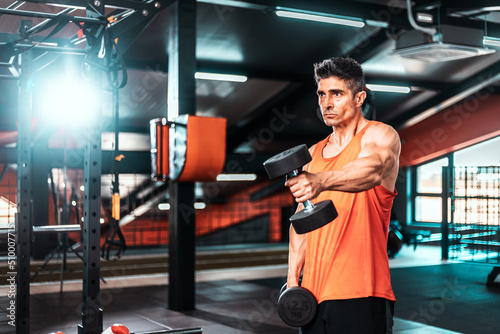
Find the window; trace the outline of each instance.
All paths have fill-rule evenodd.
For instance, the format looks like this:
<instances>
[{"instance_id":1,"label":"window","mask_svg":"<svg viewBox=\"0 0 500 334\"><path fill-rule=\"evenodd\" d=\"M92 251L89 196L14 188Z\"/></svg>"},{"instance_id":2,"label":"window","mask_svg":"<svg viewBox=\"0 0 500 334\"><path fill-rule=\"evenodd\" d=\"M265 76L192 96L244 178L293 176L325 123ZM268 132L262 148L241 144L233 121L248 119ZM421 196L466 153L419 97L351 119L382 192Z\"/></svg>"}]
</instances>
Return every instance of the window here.
<instances>
[{"instance_id":1,"label":"window","mask_svg":"<svg viewBox=\"0 0 500 334\"><path fill-rule=\"evenodd\" d=\"M6 198L0 196L0 227L5 228L7 228L14 223L15 219L15 213L17 213L17 207L15 203L13 203Z\"/></svg>"},{"instance_id":2,"label":"window","mask_svg":"<svg viewBox=\"0 0 500 334\"><path fill-rule=\"evenodd\" d=\"M499 152L500 140L500 136L480 143L461 150L454 153L454 166L500 166L500 156Z\"/></svg>"},{"instance_id":3,"label":"window","mask_svg":"<svg viewBox=\"0 0 500 334\"><path fill-rule=\"evenodd\" d=\"M442 167L448 165L449 158L444 158L420 166L416 168L415 186L414 207L414 217L416 222L425 222L438 223L442 221L442 201L441 197L442 189Z\"/></svg>"},{"instance_id":4,"label":"window","mask_svg":"<svg viewBox=\"0 0 500 334\"><path fill-rule=\"evenodd\" d=\"M480 196L489 196L489 201L497 199L500 195L500 175L494 167L482 168L478 166L500 166L500 156L498 148L500 144L500 136L452 153L444 158L420 165L415 168L411 186L411 199L412 209L410 222L438 223L442 222L442 167L450 165L455 167L455 195L457 199L455 206L455 220L466 221L481 221L500 220L500 214L497 209L500 205L496 201L494 209L491 205L482 205L487 200L479 200L475 202L469 201L468 205L474 205L478 208L485 206L488 214L487 219L477 214L471 215L471 209L463 205L461 197ZM461 175L466 169L471 175L467 176L468 184L463 183L466 177ZM459 166L470 166L467 168L459 168Z\"/></svg>"}]
</instances>

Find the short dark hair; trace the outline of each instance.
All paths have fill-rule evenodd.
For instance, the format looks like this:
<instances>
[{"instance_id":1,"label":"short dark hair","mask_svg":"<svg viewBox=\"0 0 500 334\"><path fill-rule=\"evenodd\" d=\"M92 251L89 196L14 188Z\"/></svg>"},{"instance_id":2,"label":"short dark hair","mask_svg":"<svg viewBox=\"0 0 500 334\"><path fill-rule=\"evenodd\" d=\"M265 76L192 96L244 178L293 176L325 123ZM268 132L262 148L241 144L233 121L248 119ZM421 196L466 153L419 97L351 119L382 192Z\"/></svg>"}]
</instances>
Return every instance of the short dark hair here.
<instances>
[{"instance_id":1,"label":"short dark hair","mask_svg":"<svg viewBox=\"0 0 500 334\"><path fill-rule=\"evenodd\" d=\"M317 85L321 79L324 79L334 77L347 81L347 84L353 95L364 90L364 75L360 63L349 57L333 57L314 64L314 77Z\"/></svg>"}]
</instances>

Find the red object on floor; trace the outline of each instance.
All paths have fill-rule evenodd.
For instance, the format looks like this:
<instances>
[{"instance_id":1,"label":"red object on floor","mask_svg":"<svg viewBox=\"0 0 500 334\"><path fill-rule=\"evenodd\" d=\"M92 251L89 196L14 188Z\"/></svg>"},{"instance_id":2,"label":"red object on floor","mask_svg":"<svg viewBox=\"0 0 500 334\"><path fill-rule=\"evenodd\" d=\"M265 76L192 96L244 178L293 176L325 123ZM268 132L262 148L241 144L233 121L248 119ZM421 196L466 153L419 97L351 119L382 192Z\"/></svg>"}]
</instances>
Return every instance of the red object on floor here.
<instances>
[{"instance_id":1,"label":"red object on floor","mask_svg":"<svg viewBox=\"0 0 500 334\"><path fill-rule=\"evenodd\" d=\"M127 327L121 324L115 324L103 331L102 334L130 334L130 333Z\"/></svg>"}]
</instances>

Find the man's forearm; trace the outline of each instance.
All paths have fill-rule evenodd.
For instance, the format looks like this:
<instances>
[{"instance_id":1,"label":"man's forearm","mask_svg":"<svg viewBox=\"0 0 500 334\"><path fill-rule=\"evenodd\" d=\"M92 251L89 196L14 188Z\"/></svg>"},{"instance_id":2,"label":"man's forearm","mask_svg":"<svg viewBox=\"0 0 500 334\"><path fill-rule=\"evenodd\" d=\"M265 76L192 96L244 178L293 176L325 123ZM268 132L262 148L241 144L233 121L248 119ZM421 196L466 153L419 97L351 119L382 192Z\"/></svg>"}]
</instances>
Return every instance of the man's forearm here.
<instances>
[{"instance_id":1,"label":"man's forearm","mask_svg":"<svg viewBox=\"0 0 500 334\"><path fill-rule=\"evenodd\" d=\"M289 258L288 259L288 276L287 281L288 287L298 285L300 275L304 266L305 260L305 256L307 243L307 239L306 234L297 234L292 225L290 229Z\"/></svg>"}]
</instances>

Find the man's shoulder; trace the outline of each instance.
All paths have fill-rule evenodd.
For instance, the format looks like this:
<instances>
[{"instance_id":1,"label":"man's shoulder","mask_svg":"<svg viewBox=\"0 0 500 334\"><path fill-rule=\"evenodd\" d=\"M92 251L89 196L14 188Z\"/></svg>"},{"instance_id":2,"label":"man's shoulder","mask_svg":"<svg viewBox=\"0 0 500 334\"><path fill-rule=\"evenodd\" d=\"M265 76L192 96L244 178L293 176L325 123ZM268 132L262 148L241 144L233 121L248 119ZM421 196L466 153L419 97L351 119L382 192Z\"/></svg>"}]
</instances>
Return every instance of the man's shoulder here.
<instances>
[{"instance_id":1,"label":"man's shoulder","mask_svg":"<svg viewBox=\"0 0 500 334\"><path fill-rule=\"evenodd\" d=\"M399 139L399 136L396 130L391 126L387 124L381 122L375 121L371 121L370 125L367 129L365 133L368 137L375 137L375 140L378 136L379 140L381 136L386 137L390 137Z\"/></svg>"}]
</instances>

